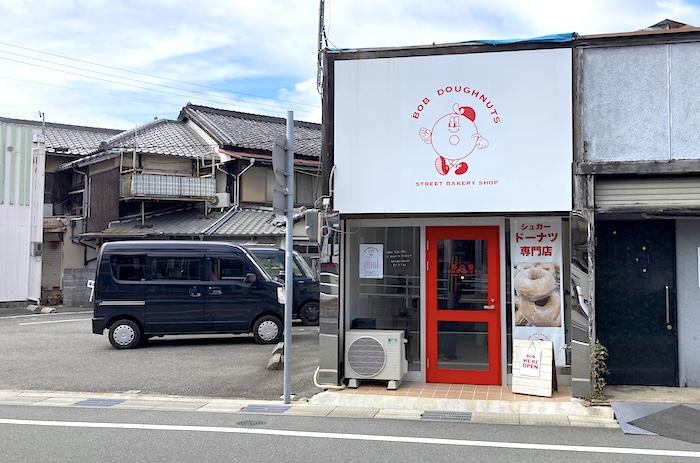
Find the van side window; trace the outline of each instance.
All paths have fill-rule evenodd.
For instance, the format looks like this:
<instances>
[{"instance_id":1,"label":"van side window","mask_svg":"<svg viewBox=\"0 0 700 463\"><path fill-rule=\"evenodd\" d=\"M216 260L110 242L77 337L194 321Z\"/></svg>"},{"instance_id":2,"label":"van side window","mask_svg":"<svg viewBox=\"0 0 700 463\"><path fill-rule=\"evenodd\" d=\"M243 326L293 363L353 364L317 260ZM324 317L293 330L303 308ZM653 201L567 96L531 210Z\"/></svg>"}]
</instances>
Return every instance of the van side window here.
<instances>
[{"instance_id":1,"label":"van side window","mask_svg":"<svg viewBox=\"0 0 700 463\"><path fill-rule=\"evenodd\" d=\"M118 280L137 281L145 280L146 257L143 255L132 256L118 255L113 255L110 259L110 264L113 277Z\"/></svg>"},{"instance_id":2,"label":"van side window","mask_svg":"<svg viewBox=\"0 0 700 463\"><path fill-rule=\"evenodd\" d=\"M244 281L247 273L254 273L246 261L238 256L231 256L231 257L212 259L212 266L219 269L221 280L233 280Z\"/></svg>"},{"instance_id":3,"label":"van side window","mask_svg":"<svg viewBox=\"0 0 700 463\"><path fill-rule=\"evenodd\" d=\"M197 257L180 257L176 258L168 257L151 257L151 264L152 278L155 280L201 280L201 272L200 267L201 263L201 259Z\"/></svg>"}]
</instances>

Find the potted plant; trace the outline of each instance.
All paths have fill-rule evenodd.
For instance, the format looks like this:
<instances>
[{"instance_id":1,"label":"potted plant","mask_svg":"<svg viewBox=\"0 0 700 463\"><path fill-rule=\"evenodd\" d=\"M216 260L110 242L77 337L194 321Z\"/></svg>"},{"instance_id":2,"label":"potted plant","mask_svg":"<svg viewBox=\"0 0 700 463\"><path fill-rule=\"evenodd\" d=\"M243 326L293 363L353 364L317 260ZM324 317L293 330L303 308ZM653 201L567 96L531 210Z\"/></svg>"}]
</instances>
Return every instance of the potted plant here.
<instances>
[{"instance_id":1,"label":"potted plant","mask_svg":"<svg viewBox=\"0 0 700 463\"><path fill-rule=\"evenodd\" d=\"M592 402L601 402L605 401L604 389L606 385L605 375L610 373L606 364L606 360L609 354L607 348L597 340L596 340L591 349L591 373L593 384L593 389L588 399Z\"/></svg>"}]
</instances>

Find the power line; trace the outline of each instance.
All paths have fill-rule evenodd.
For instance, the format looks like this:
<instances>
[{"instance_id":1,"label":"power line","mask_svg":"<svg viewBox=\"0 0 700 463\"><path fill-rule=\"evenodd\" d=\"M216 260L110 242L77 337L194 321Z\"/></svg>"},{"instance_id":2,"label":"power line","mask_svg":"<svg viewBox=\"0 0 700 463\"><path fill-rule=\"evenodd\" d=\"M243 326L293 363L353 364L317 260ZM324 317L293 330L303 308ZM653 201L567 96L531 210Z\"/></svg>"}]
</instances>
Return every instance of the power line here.
<instances>
[{"instance_id":1,"label":"power line","mask_svg":"<svg viewBox=\"0 0 700 463\"><path fill-rule=\"evenodd\" d=\"M229 93L281 102L316 108L316 105L301 103L297 103L286 100L272 98L225 89L183 81L136 71L133 71L96 63L47 52L20 46L4 42L0 42L1 45L5 45L47 55L100 67L150 77L193 86ZM50 63L68 67L73 66L50 62ZM25 57L42 61L38 58ZM87 70L85 71L98 73L98 71L93 71ZM85 70L86 69L78 68L77 69Z\"/></svg>"},{"instance_id":2,"label":"power line","mask_svg":"<svg viewBox=\"0 0 700 463\"><path fill-rule=\"evenodd\" d=\"M188 98L191 96L189 95L151 88L104 79L99 77L89 76L69 71L49 67L38 64L26 62L5 57L0 57L0 59L37 67L54 71L105 82L113 84L154 92L166 94ZM278 106L269 104L253 102L249 102L247 103L274 108L278 108ZM201 100L216 104L220 104L223 102L217 100L200 98ZM311 114L310 110L307 115Z\"/></svg>"},{"instance_id":3,"label":"power line","mask_svg":"<svg viewBox=\"0 0 700 463\"><path fill-rule=\"evenodd\" d=\"M193 90L189 90L177 87L170 86L139 80L118 76L111 74L58 63L51 61L0 50L0 53L4 53L25 58L52 64L78 70L116 78L155 86L199 94L208 96L212 96L211 93L202 92ZM83 75L49 67L44 67L58 72L62 72L99 80L103 80L96 77ZM13 61L23 64L34 66L43 67L43 66L35 64L4 57L0 57L2 59ZM225 96L213 95L218 98L224 98L236 102L246 102L246 100ZM105 80L107 82L123 85L133 86L134 85ZM262 106L279 107L274 105L268 105L264 103L254 103ZM149 90L151 89L138 86L133 87ZM313 106L309 105L304 104L304 106ZM306 111L301 108L300 111Z\"/></svg>"},{"instance_id":4,"label":"power line","mask_svg":"<svg viewBox=\"0 0 700 463\"><path fill-rule=\"evenodd\" d=\"M10 80L27 83L47 86L66 89L111 96L115 96L113 94L91 90L77 88L39 82L5 77L0 76L0 79ZM129 96L124 96L120 95L119 98L158 104L161 105L165 105L180 108L182 108L182 104L172 103L165 101L150 100L146 99ZM237 107L253 110L258 108L253 108L243 105L237 105ZM286 115L286 111L271 111L270 109L269 113L277 113ZM27 112L21 113L5 113L6 115L15 114L27 114ZM105 106L100 104L99 106ZM30 113L33 115L36 113Z\"/></svg>"}]
</instances>

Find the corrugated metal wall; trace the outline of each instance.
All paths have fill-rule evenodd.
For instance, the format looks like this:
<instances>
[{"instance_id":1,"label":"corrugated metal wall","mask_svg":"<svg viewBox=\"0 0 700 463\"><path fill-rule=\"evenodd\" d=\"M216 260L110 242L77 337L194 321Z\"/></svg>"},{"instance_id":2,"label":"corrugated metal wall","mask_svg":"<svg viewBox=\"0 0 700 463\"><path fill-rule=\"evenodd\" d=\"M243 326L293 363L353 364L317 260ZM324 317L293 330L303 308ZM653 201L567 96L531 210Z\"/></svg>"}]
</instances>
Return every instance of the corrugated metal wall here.
<instances>
[{"instance_id":1,"label":"corrugated metal wall","mask_svg":"<svg viewBox=\"0 0 700 463\"><path fill-rule=\"evenodd\" d=\"M44 175L45 155L43 141L40 133L33 133L30 128L0 123L0 216L2 220L0 224L0 302L39 300L41 293L41 255L32 255L32 242L42 243L42 234Z\"/></svg>"}]
</instances>

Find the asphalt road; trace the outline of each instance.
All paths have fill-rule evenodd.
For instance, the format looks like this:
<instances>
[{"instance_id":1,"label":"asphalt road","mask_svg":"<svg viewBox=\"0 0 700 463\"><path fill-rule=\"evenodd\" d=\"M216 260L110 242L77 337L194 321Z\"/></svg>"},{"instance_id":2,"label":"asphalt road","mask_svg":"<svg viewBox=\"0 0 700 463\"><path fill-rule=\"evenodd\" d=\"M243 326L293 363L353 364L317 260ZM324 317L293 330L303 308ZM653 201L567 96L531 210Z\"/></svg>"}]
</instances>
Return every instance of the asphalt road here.
<instances>
[{"instance_id":1,"label":"asphalt road","mask_svg":"<svg viewBox=\"0 0 700 463\"><path fill-rule=\"evenodd\" d=\"M274 346L256 344L251 335L176 336L151 339L148 347L131 350L115 350L105 336L94 335L91 330L91 312L66 309L63 313L30 315L25 312L14 312L2 309L0 316L0 389L106 392L140 391L145 394L158 394L266 400L278 400L284 393L284 369L270 370L266 369ZM295 326L292 333L291 391L294 399L309 398L322 390L313 384L313 375L318 364L318 327Z\"/></svg>"},{"instance_id":2,"label":"asphalt road","mask_svg":"<svg viewBox=\"0 0 700 463\"><path fill-rule=\"evenodd\" d=\"M317 462L453 462L523 462L556 463L577 461L615 463L697 461L700 456L697 445L656 436L627 436L618 429L495 425L429 421L307 417L235 413L177 412L102 409L98 408L0 406L0 433L3 437L0 447L0 461L27 463L66 461L75 462L121 462L125 461L172 462Z\"/></svg>"}]
</instances>

